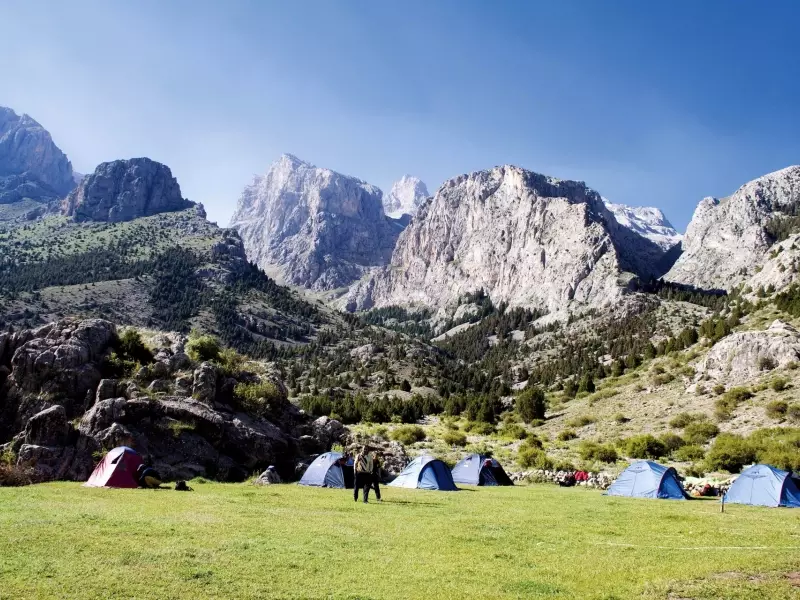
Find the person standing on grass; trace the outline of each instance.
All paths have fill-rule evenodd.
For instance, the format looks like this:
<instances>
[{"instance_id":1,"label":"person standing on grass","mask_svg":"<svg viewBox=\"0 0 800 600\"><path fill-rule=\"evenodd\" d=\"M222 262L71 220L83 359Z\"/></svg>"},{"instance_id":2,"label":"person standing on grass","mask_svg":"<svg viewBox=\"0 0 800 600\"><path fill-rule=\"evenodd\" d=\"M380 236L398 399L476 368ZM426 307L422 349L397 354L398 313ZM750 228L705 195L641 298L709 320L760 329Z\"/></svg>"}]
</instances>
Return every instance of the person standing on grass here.
<instances>
[{"instance_id":1,"label":"person standing on grass","mask_svg":"<svg viewBox=\"0 0 800 600\"><path fill-rule=\"evenodd\" d=\"M372 475L371 482L378 502L382 502L381 497L380 486L382 463L380 456L376 450L371 453L372 465Z\"/></svg>"},{"instance_id":2,"label":"person standing on grass","mask_svg":"<svg viewBox=\"0 0 800 600\"><path fill-rule=\"evenodd\" d=\"M363 502L368 504L369 491L372 485L372 460L371 456L368 452L365 445L356 456L354 463L355 480L354 487L354 499L357 503L358 499L359 488L363 490Z\"/></svg>"}]
</instances>

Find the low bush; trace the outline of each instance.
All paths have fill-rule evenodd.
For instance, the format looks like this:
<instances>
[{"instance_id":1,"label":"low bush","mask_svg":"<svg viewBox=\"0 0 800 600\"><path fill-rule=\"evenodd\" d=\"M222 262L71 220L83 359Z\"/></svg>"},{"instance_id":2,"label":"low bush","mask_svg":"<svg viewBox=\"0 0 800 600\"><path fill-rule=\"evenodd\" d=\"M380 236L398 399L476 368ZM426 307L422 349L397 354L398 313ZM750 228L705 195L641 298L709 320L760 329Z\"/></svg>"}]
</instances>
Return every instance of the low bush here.
<instances>
[{"instance_id":1,"label":"low bush","mask_svg":"<svg viewBox=\"0 0 800 600\"><path fill-rule=\"evenodd\" d=\"M220 351L215 361L219 366L225 376L232 377L238 376L241 372L247 360L248 359L231 348L225 348Z\"/></svg>"},{"instance_id":2,"label":"low bush","mask_svg":"<svg viewBox=\"0 0 800 600\"><path fill-rule=\"evenodd\" d=\"M579 415L569 420L565 423L568 427L573 428L580 428L594 423L598 420L594 417L589 415Z\"/></svg>"},{"instance_id":3,"label":"low bush","mask_svg":"<svg viewBox=\"0 0 800 600\"><path fill-rule=\"evenodd\" d=\"M539 386L529 386L518 395L515 402L516 409L521 418L527 423L537 419L544 419L546 408L545 392Z\"/></svg>"},{"instance_id":4,"label":"low bush","mask_svg":"<svg viewBox=\"0 0 800 600\"><path fill-rule=\"evenodd\" d=\"M784 419L789 409L789 404L784 400L772 400L766 406L765 411L767 416L772 419Z\"/></svg>"},{"instance_id":5,"label":"low bush","mask_svg":"<svg viewBox=\"0 0 800 600\"><path fill-rule=\"evenodd\" d=\"M755 430L749 437L748 441L755 449L758 462L770 464L787 471L800 471L800 428L788 427L778 427Z\"/></svg>"},{"instance_id":6,"label":"low bush","mask_svg":"<svg viewBox=\"0 0 800 600\"><path fill-rule=\"evenodd\" d=\"M715 401L715 414L720 421L729 420L732 416L737 406L742 402L754 396L749 389L740 387L730 389Z\"/></svg>"},{"instance_id":7,"label":"low bush","mask_svg":"<svg viewBox=\"0 0 800 600\"><path fill-rule=\"evenodd\" d=\"M672 453L682 447L686 445L686 441L680 436L670 432L662 434L658 439L663 443L666 448L668 453Z\"/></svg>"},{"instance_id":8,"label":"low bush","mask_svg":"<svg viewBox=\"0 0 800 600\"><path fill-rule=\"evenodd\" d=\"M693 462L701 460L705 457L705 452L701 446L692 444L688 444L681 447L674 452L674 459L685 462Z\"/></svg>"},{"instance_id":9,"label":"low bush","mask_svg":"<svg viewBox=\"0 0 800 600\"><path fill-rule=\"evenodd\" d=\"M477 435L482 435L486 436L491 435L495 432L495 426L490 423L478 421L473 422L468 422L464 425L463 429L468 432L473 433Z\"/></svg>"},{"instance_id":10,"label":"low bush","mask_svg":"<svg viewBox=\"0 0 800 600\"><path fill-rule=\"evenodd\" d=\"M197 362L218 360L221 350L220 342L216 337L206 334L201 335L193 331L186 345L186 349L188 356Z\"/></svg>"},{"instance_id":11,"label":"low bush","mask_svg":"<svg viewBox=\"0 0 800 600\"><path fill-rule=\"evenodd\" d=\"M259 416L265 416L276 415L281 412L285 405L286 400L281 392L274 383L268 380L251 383L238 383L234 389L234 402L239 408L245 412Z\"/></svg>"},{"instance_id":12,"label":"low bush","mask_svg":"<svg viewBox=\"0 0 800 600\"><path fill-rule=\"evenodd\" d=\"M33 481L28 470L18 468L14 465L0 463L0 487L18 487L32 484Z\"/></svg>"},{"instance_id":13,"label":"low bush","mask_svg":"<svg viewBox=\"0 0 800 600\"><path fill-rule=\"evenodd\" d=\"M444 434L442 438L447 445L454 446L464 447L467 443L467 437L463 432L457 431L447 430Z\"/></svg>"},{"instance_id":14,"label":"low bush","mask_svg":"<svg viewBox=\"0 0 800 600\"><path fill-rule=\"evenodd\" d=\"M624 453L630 458L647 459L657 459L666 455L668 451L665 444L650 434L644 434L635 436L622 441L622 448Z\"/></svg>"},{"instance_id":15,"label":"low bush","mask_svg":"<svg viewBox=\"0 0 800 600\"><path fill-rule=\"evenodd\" d=\"M580 458L585 461L593 461L605 463L613 463L617 461L618 455L616 450L611 444L602 444L592 441L584 441L580 443L578 450Z\"/></svg>"},{"instance_id":16,"label":"low bush","mask_svg":"<svg viewBox=\"0 0 800 600\"><path fill-rule=\"evenodd\" d=\"M512 423L503 427L502 431L502 435L507 438L512 439L525 439L528 434L527 430L521 425L516 423Z\"/></svg>"},{"instance_id":17,"label":"low bush","mask_svg":"<svg viewBox=\"0 0 800 600\"><path fill-rule=\"evenodd\" d=\"M572 429L564 429L556 435L556 439L560 441L568 441L577 438L576 432Z\"/></svg>"},{"instance_id":18,"label":"low bush","mask_svg":"<svg viewBox=\"0 0 800 600\"><path fill-rule=\"evenodd\" d=\"M133 329L126 329L119 338L118 345L118 354L125 358L144 365L152 362L154 358L152 353L144 343L139 333Z\"/></svg>"},{"instance_id":19,"label":"low bush","mask_svg":"<svg viewBox=\"0 0 800 600\"><path fill-rule=\"evenodd\" d=\"M425 431L420 427L416 425L404 425L396 428L390 432L390 437L392 440L400 442L401 444L408 445L424 440L426 437Z\"/></svg>"},{"instance_id":20,"label":"low bush","mask_svg":"<svg viewBox=\"0 0 800 600\"><path fill-rule=\"evenodd\" d=\"M712 438L719 434L719 429L715 424L708 421L696 421L685 426L683 438L690 444L697 445L702 445L706 443Z\"/></svg>"},{"instance_id":21,"label":"low bush","mask_svg":"<svg viewBox=\"0 0 800 600\"><path fill-rule=\"evenodd\" d=\"M771 357L763 356L758 359L758 369L762 371L768 371L772 370L776 368L776 362Z\"/></svg>"},{"instance_id":22,"label":"low bush","mask_svg":"<svg viewBox=\"0 0 800 600\"><path fill-rule=\"evenodd\" d=\"M718 395L722 395L725 391L725 386L722 384L716 384L712 389L715 394Z\"/></svg>"},{"instance_id":23,"label":"low bush","mask_svg":"<svg viewBox=\"0 0 800 600\"><path fill-rule=\"evenodd\" d=\"M668 422L671 428L682 429L692 423L699 421L705 420L708 418L701 413L690 413L684 412L676 415Z\"/></svg>"},{"instance_id":24,"label":"low bush","mask_svg":"<svg viewBox=\"0 0 800 600\"><path fill-rule=\"evenodd\" d=\"M789 381L788 379L781 377L777 377L770 382L770 386L773 391L778 392L784 391L788 387Z\"/></svg>"},{"instance_id":25,"label":"low bush","mask_svg":"<svg viewBox=\"0 0 800 600\"><path fill-rule=\"evenodd\" d=\"M543 450L528 446L524 446L519 449L517 461L522 468L547 470L552 469L553 463Z\"/></svg>"},{"instance_id":26,"label":"low bush","mask_svg":"<svg viewBox=\"0 0 800 600\"><path fill-rule=\"evenodd\" d=\"M611 418L618 424L624 424L630 421L630 419L625 416L625 415L621 413L617 413Z\"/></svg>"},{"instance_id":27,"label":"low bush","mask_svg":"<svg viewBox=\"0 0 800 600\"><path fill-rule=\"evenodd\" d=\"M792 422L800 423L800 403L793 403L788 406L786 415L788 420Z\"/></svg>"},{"instance_id":28,"label":"low bush","mask_svg":"<svg viewBox=\"0 0 800 600\"><path fill-rule=\"evenodd\" d=\"M722 470L734 473L740 472L743 467L756 461L757 455L754 446L746 439L739 435L725 433L719 435L712 445L706 456L706 462L709 470Z\"/></svg>"}]
</instances>

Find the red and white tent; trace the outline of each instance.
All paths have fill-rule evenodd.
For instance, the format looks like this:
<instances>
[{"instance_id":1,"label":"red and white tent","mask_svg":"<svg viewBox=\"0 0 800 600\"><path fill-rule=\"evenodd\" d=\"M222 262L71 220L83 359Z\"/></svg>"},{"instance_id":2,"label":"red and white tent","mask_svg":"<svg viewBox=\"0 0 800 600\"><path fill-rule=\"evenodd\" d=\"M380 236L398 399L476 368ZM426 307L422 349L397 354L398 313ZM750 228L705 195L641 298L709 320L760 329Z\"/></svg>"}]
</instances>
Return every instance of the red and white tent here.
<instances>
[{"instance_id":1,"label":"red and white tent","mask_svg":"<svg viewBox=\"0 0 800 600\"><path fill-rule=\"evenodd\" d=\"M138 488L137 469L143 462L141 456L134 450L128 447L122 446L109 451L103 460L99 463L84 486L93 487L128 488Z\"/></svg>"}]
</instances>

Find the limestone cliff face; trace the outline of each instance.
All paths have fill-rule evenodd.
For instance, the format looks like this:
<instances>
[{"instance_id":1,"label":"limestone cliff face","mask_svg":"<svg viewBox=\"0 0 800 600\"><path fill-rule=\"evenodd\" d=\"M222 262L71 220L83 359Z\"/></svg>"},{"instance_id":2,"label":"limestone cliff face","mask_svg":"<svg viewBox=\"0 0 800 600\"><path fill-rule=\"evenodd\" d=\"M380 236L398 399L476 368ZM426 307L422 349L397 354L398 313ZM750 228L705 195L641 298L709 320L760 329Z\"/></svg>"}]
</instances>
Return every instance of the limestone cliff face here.
<instances>
[{"instance_id":1,"label":"limestone cliff face","mask_svg":"<svg viewBox=\"0 0 800 600\"><path fill-rule=\"evenodd\" d=\"M0 204L8 204L26 199L41 201L49 201L66 195L74 186L71 163L60 149L56 146L48 132L41 125L28 115L19 116L11 109L0 107Z\"/></svg>"},{"instance_id":2,"label":"limestone cliff face","mask_svg":"<svg viewBox=\"0 0 800 600\"><path fill-rule=\"evenodd\" d=\"M770 225L794 212L800 201L800 166L793 166L764 176L745 184L729 197L721 200L714 198L705 198L699 204L688 227L682 243L683 253L664 277L669 280L708 289L731 289L753 275L766 259L769 249L775 241L770 232Z\"/></svg>"},{"instance_id":3,"label":"limestone cliff face","mask_svg":"<svg viewBox=\"0 0 800 600\"><path fill-rule=\"evenodd\" d=\"M262 176L258 176L245 188L230 224L241 235L249 259L284 282L318 290L329 290L347 285L361 277L369 268L387 264L396 240L403 226L386 217L383 211L381 190L358 179L313 166L290 155L284 155Z\"/></svg>"},{"instance_id":4,"label":"limestone cliff face","mask_svg":"<svg viewBox=\"0 0 800 600\"><path fill-rule=\"evenodd\" d=\"M345 305L350 311L390 305L421 305L439 307L454 303L465 293L483 288L495 303L535 307L556 311L573 303L596 306L614 303L624 292L625 280L631 273L645 277L656 275L655 266L664 254L660 247L619 224L596 192L580 182L558 180L510 165L458 177L443 184L431 201L427 202L399 238L389 266L352 288Z\"/></svg>"},{"instance_id":5,"label":"limestone cliff face","mask_svg":"<svg viewBox=\"0 0 800 600\"><path fill-rule=\"evenodd\" d=\"M425 184L418 178L408 175L404 175L401 179L394 183L389 193L384 195L383 200L383 205L385 213L392 218L401 218L405 215L412 216L416 214L421 204L429 197L429 192Z\"/></svg>"},{"instance_id":6,"label":"limestone cliff face","mask_svg":"<svg viewBox=\"0 0 800 600\"><path fill-rule=\"evenodd\" d=\"M99 164L94 173L83 178L78 186L62 203L62 213L78 221L121 222L162 213L182 210L194 204L182 198L180 187L168 167L147 158L128 159Z\"/></svg>"}]
</instances>

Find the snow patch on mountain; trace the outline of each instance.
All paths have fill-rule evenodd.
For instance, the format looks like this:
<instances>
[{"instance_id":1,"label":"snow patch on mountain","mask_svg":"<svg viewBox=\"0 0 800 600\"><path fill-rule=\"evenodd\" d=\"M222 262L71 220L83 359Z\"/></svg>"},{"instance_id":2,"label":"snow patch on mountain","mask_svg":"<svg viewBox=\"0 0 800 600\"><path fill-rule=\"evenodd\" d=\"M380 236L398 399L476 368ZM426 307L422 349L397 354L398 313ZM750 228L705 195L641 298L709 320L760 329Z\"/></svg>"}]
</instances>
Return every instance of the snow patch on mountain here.
<instances>
[{"instance_id":1,"label":"snow patch on mountain","mask_svg":"<svg viewBox=\"0 0 800 600\"><path fill-rule=\"evenodd\" d=\"M419 178L408 175L404 175L401 179L393 184L390 192L383 197L383 205L386 215L393 218L399 218L406 214L412 216L416 214L419 207L430 195L426 186Z\"/></svg>"},{"instance_id":2,"label":"snow patch on mountain","mask_svg":"<svg viewBox=\"0 0 800 600\"><path fill-rule=\"evenodd\" d=\"M621 204L612 203L603 197L606 207L614 216L619 224L652 241L665 250L674 246L682 240L682 236L671 224L660 209L653 207L633 207Z\"/></svg>"}]
</instances>

